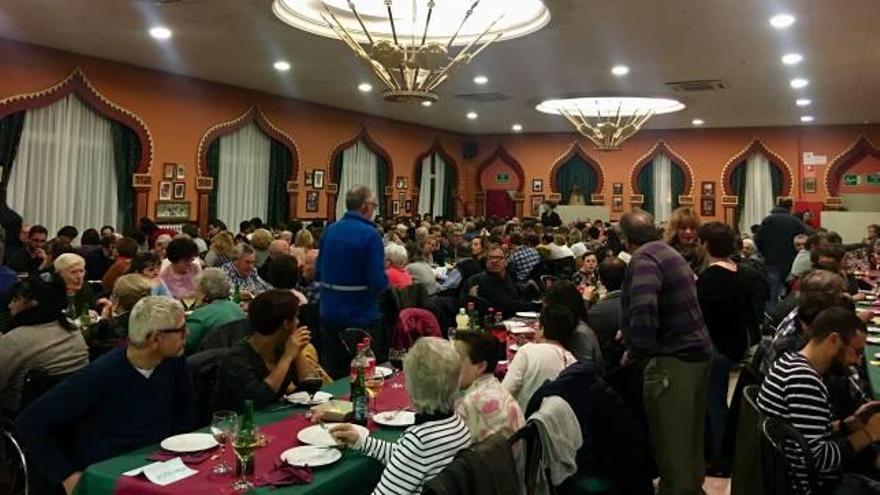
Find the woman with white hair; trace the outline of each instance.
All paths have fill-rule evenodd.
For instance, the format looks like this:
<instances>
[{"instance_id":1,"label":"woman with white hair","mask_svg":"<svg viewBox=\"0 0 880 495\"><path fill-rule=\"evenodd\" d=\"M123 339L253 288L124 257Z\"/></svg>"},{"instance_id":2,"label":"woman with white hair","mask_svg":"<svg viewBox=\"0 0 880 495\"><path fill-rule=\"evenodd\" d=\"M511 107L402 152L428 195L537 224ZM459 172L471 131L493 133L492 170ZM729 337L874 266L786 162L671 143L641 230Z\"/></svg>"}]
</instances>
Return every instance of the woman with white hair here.
<instances>
[{"instance_id":1,"label":"woman with white hair","mask_svg":"<svg viewBox=\"0 0 880 495\"><path fill-rule=\"evenodd\" d=\"M224 271L218 268L206 268L196 277L197 293L197 298L202 304L187 317L188 335L186 345L187 352L191 353L196 351L203 337L210 332L222 325L230 322L244 319L247 315L238 304L229 299L231 287L228 277Z\"/></svg>"},{"instance_id":2,"label":"woman with white hair","mask_svg":"<svg viewBox=\"0 0 880 495\"><path fill-rule=\"evenodd\" d=\"M69 317L76 317L90 310L95 304L95 298L88 284L85 283L85 260L77 254L71 253L66 253L57 257L53 264L55 271L63 280L65 284L69 303L69 310L75 312Z\"/></svg>"},{"instance_id":3,"label":"woman with white hair","mask_svg":"<svg viewBox=\"0 0 880 495\"><path fill-rule=\"evenodd\" d=\"M415 425L409 427L397 441L391 442L362 436L349 423L331 428L331 434L336 441L352 447L386 464L379 482L373 491L373 495L421 493L424 484L434 477L453 461L456 454L472 444L472 437L463 419L454 410L455 396L458 390L461 367L458 353L450 342L436 337L423 337L410 349L404 360L404 371L406 378L406 387L416 414Z\"/></svg>"},{"instance_id":4,"label":"woman with white hair","mask_svg":"<svg viewBox=\"0 0 880 495\"><path fill-rule=\"evenodd\" d=\"M412 278L406 269L408 262L408 254L405 247L396 243L389 243L384 249L385 256L386 274L388 278L390 286L398 289L402 289L408 287L413 284Z\"/></svg>"}]
</instances>

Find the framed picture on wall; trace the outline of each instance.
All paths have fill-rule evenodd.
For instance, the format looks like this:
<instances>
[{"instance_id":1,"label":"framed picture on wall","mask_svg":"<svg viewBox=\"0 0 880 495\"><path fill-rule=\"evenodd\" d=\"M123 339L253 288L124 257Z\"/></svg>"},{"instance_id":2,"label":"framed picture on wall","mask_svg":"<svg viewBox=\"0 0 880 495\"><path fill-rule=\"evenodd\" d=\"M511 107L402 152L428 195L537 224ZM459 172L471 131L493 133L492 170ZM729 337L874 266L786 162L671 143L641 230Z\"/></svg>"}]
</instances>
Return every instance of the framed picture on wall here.
<instances>
[{"instance_id":1,"label":"framed picture on wall","mask_svg":"<svg viewBox=\"0 0 880 495\"><path fill-rule=\"evenodd\" d=\"M313 182L312 186L316 189L323 189L324 185L324 170L319 169L315 169L313 172L312 182Z\"/></svg>"},{"instance_id":2,"label":"framed picture on wall","mask_svg":"<svg viewBox=\"0 0 880 495\"><path fill-rule=\"evenodd\" d=\"M172 181L161 181L159 185L159 201L172 200Z\"/></svg>"},{"instance_id":3,"label":"framed picture on wall","mask_svg":"<svg viewBox=\"0 0 880 495\"><path fill-rule=\"evenodd\" d=\"M700 214L704 217L710 217L715 216L715 201L714 197L702 197L701 200L701 210Z\"/></svg>"},{"instance_id":4,"label":"framed picture on wall","mask_svg":"<svg viewBox=\"0 0 880 495\"><path fill-rule=\"evenodd\" d=\"M399 200L396 200L392 201L392 215L396 216L400 215L400 211L401 203Z\"/></svg>"},{"instance_id":5,"label":"framed picture on wall","mask_svg":"<svg viewBox=\"0 0 880 495\"><path fill-rule=\"evenodd\" d=\"M538 193L543 192L543 180L541 179L533 179L532 182L532 192L536 192Z\"/></svg>"},{"instance_id":6,"label":"framed picture on wall","mask_svg":"<svg viewBox=\"0 0 880 495\"><path fill-rule=\"evenodd\" d=\"M408 189L408 178L404 176L398 176L396 180L396 187L397 189L401 189L403 190Z\"/></svg>"},{"instance_id":7,"label":"framed picture on wall","mask_svg":"<svg viewBox=\"0 0 880 495\"><path fill-rule=\"evenodd\" d=\"M613 196L612 199L612 212L623 212L623 204L624 206L623 197L621 196Z\"/></svg>"},{"instance_id":8,"label":"framed picture on wall","mask_svg":"<svg viewBox=\"0 0 880 495\"><path fill-rule=\"evenodd\" d=\"M313 183L313 171L311 170L305 170L304 175L304 183L306 187L312 187Z\"/></svg>"},{"instance_id":9,"label":"framed picture on wall","mask_svg":"<svg viewBox=\"0 0 880 495\"><path fill-rule=\"evenodd\" d=\"M803 193L817 193L817 181L815 177L807 177L803 179Z\"/></svg>"},{"instance_id":10,"label":"framed picture on wall","mask_svg":"<svg viewBox=\"0 0 880 495\"><path fill-rule=\"evenodd\" d=\"M306 191L306 212L314 213L318 211L319 193L318 191Z\"/></svg>"},{"instance_id":11,"label":"framed picture on wall","mask_svg":"<svg viewBox=\"0 0 880 495\"><path fill-rule=\"evenodd\" d=\"M189 202L183 201L158 201L155 206L155 217L157 222L176 222L189 220L190 216L190 210L191 206Z\"/></svg>"},{"instance_id":12,"label":"framed picture on wall","mask_svg":"<svg viewBox=\"0 0 880 495\"><path fill-rule=\"evenodd\" d=\"M184 199L185 195L185 186L186 186L185 182L174 182L173 187L173 199L178 200Z\"/></svg>"},{"instance_id":13,"label":"framed picture on wall","mask_svg":"<svg viewBox=\"0 0 880 495\"><path fill-rule=\"evenodd\" d=\"M398 195L398 200L402 202L405 201L406 195L404 192L400 192Z\"/></svg>"},{"instance_id":14,"label":"framed picture on wall","mask_svg":"<svg viewBox=\"0 0 880 495\"><path fill-rule=\"evenodd\" d=\"M411 213L412 211L413 204L412 200L406 200L404 204L405 205L404 209L406 213Z\"/></svg>"},{"instance_id":15,"label":"framed picture on wall","mask_svg":"<svg viewBox=\"0 0 880 495\"><path fill-rule=\"evenodd\" d=\"M166 179L174 179L176 171L176 164L172 163L164 163L163 178Z\"/></svg>"},{"instance_id":16,"label":"framed picture on wall","mask_svg":"<svg viewBox=\"0 0 880 495\"><path fill-rule=\"evenodd\" d=\"M176 169L176 179L181 180L185 178L185 166L182 164L177 164Z\"/></svg>"},{"instance_id":17,"label":"framed picture on wall","mask_svg":"<svg viewBox=\"0 0 880 495\"><path fill-rule=\"evenodd\" d=\"M530 205L531 217L538 217L540 214L540 208L545 199L544 195L532 195Z\"/></svg>"},{"instance_id":18,"label":"framed picture on wall","mask_svg":"<svg viewBox=\"0 0 880 495\"><path fill-rule=\"evenodd\" d=\"M711 181L705 181L701 183L701 196L713 196L714 198L715 192L715 183Z\"/></svg>"},{"instance_id":19,"label":"framed picture on wall","mask_svg":"<svg viewBox=\"0 0 880 495\"><path fill-rule=\"evenodd\" d=\"M612 191L613 195L622 195L623 193L623 183L621 182L614 182L612 185Z\"/></svg>"}]
</instances>

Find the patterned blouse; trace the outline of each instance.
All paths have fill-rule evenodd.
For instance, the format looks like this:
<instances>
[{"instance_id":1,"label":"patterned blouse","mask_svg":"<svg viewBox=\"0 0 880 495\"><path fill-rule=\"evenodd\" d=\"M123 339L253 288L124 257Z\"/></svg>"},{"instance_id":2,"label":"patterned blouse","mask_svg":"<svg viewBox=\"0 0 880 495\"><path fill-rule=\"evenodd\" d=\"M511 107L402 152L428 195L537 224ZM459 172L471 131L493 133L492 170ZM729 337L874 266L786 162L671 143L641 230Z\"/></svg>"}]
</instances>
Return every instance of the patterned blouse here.
<instances>
[{"instance_id":1,"label":"patterned blouse","mask_svg":"<svg viewBox=\"0 0 880 495\"><path fill-rule=\"evenodd\" d=\"M250 292L255 296L265 291L272 289L272 285L263 280L258 274L256 268L247 276L242 276L238 271L232 262L227 262L221 267L226 273L232 287L239 286L240 290L245 290Z\"/></svg>"},{"instance_id":2,"label":"patterned blouse","mask_svg":"<svg viewBox=\"0 0 880 495\"><path fill-rule=\"evenodd\" d=\"M464 391L464 396L456 403L456 411L464 420L475 442L481 441L495 433L502 433L507 439L525 425L525 420L523 412L515 398L504 388L496 377L491 374L484 374L476 379L468 389Z\"/></svg>"}]
</instances>

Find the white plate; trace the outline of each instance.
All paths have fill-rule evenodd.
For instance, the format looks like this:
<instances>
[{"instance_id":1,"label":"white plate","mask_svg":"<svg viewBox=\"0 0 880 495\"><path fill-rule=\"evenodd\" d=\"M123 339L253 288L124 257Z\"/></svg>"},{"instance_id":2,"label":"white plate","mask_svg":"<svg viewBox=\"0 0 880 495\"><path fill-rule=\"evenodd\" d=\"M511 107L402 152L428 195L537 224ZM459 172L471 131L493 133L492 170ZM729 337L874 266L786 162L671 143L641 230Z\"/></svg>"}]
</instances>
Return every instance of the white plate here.
<instances>
[{"instance_id":1,"label":"white plate","mask_svg":"<svg viewBox=\"0 0 880 495\"><path fill-rule=\"evenodd\" d=\"M535 319L539 318L539 314L536 312L518 312L517 311L516 316L523 318L531 319Z\"/></svg>"},{"instance_id":2,"label":"white plate","mask_svg":"<svg viewBox=\"0 0 880 495\"><path fill-rule=\"evenodd\" d=\"M393 374L393 370L390 368L385 367L381 366L377 366L375 369L375 373L376 375L380 375L384 378L386 378Z\"/></svg>"},{"instance_id":3,"label":"white plate","mask_svg":"<svg viewBox=\"0 0 880 495\"><path fill-rule=\"evenodd\" d=\"M314 425L300 430L296 438L301 442L305 444L317 446L335 446L336 442L332 437L329 432L333 427L341 423L325 423L322 425ZM369 430L363 426L357 425L351 425L365 435L369 435Z\"/></svg>"},{"instance_id":4,"label":"white plate","mask_svg":"<svg viewBox=\"0 0 880 495\"><path fill-rule=\"evenodd\" d=\"M868 343L877 345L880 344L880 336L869 336L865 339Z\"/></svg>"},{"instance_id":5,"label":"white plate","mask_svg":"<svg viewBox=\"0 0 880 495\"><path fill-rule=\"evenodd\" d=\"M533 333L536 331L532 328L527 326L523 327L521 327L511 328L509 331L514 334L526 334Z\"/></svg>"},{"instance_id":6,"label":"white plate","mask_svg":"<svg viewBox=\"0 0 880 495\"><path fill-rule=\"evenodd\" d=\"M522 322L523 321L511 320L506 320L508 321L504 321L504 323L507 327L509 329L517 328L526 326L526 323Z\"/></svg>"},{"instance_id":7,"label":"white plate","mask_svg":"<svg viewBox=\"0 0 880 495\"><path fill-rule=\"evenodd\" d=\"M378 424L391 427L405 427L413 425L415 422L415 413L410 411L388 411L374 414L373 421Z\"/></svg>"},{"instance_id":8,"label":"white plate","mask_svg":"<svg viewBox=\"0 0 880 495\"><path fill-rule=\"evenodd\" d=\"M178 453L187 453L203 451L215 447L218 443L211 434L203 433L186 433L167 438L160 443L161 448L168 451Z\"/></svg>"},{"instance_id":9,"label":"white plate","mask_svg":"<svg viewBox=\"0 0 880 495\"><path fill-rule=\"evenodd\" d=\"M867 332L869 333L880 334L880 327L874 326L868 326L867 328Z\"/></svg>"},{"instance_id":10,"label":"white plate","mask_svg":"<svg viewBox=\"0 0 880 495\"><path fill-rule=\"evenodd\" d=\"M327 465L337 462L342 456L340 449L332 448L309 446L298 446L285 451L281 454L280 458L292 466L303 467L318 467Z\"/></svg>"}]
</instances>

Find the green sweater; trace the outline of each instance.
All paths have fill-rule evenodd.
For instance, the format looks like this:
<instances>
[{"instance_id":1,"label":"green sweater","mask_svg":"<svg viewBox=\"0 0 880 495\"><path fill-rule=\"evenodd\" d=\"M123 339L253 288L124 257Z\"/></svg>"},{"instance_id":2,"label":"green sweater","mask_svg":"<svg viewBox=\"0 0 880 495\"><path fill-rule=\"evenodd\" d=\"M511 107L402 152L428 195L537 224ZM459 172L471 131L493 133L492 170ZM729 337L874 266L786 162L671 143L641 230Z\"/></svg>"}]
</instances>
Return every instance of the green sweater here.
<instances>
[{"instance_id":1,"label":"green sweater","mask_svg":"<svg viewBox=\"0 0 880 495\"><path fill-rule=\"evenodd\" d=\"M246 313L240 308L238 304L232 301L224 299L217 299L194 310L186 319L188 331L186 346L187 353L192 353L197 350L202 339L207 334L220 326L230 322L240 320L247 317Z\"/></svg>"}]
</instances>

